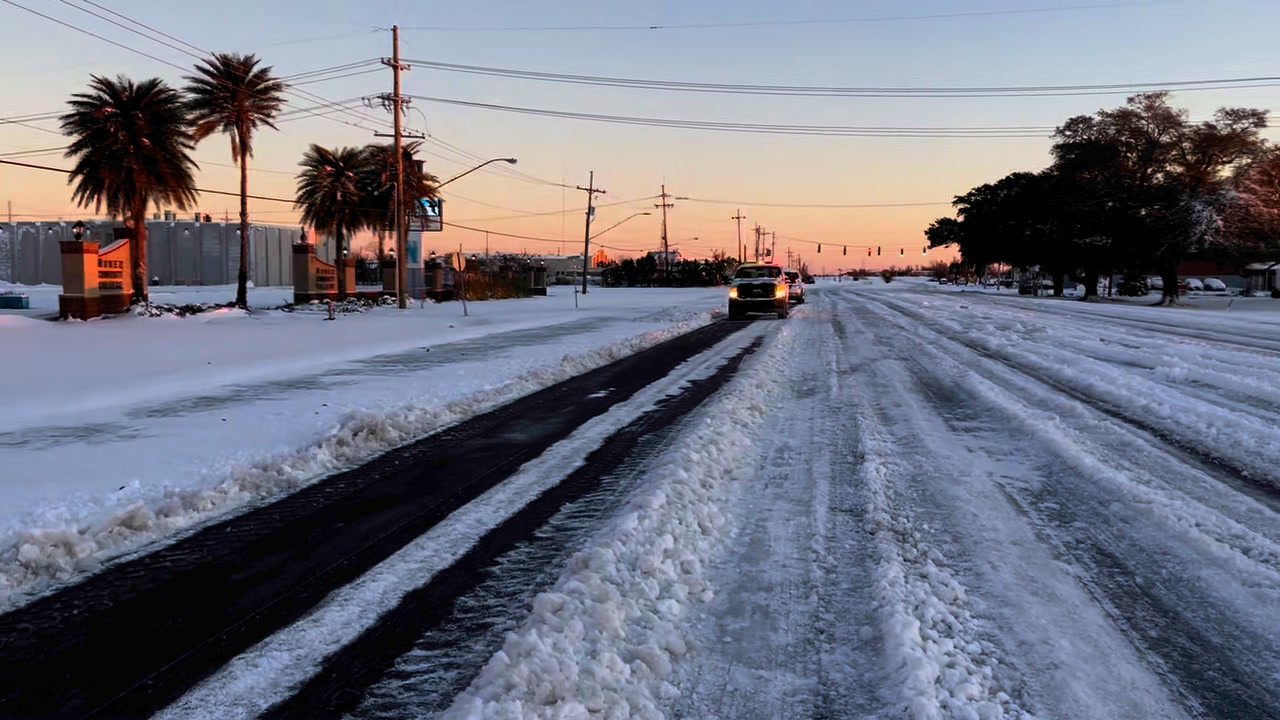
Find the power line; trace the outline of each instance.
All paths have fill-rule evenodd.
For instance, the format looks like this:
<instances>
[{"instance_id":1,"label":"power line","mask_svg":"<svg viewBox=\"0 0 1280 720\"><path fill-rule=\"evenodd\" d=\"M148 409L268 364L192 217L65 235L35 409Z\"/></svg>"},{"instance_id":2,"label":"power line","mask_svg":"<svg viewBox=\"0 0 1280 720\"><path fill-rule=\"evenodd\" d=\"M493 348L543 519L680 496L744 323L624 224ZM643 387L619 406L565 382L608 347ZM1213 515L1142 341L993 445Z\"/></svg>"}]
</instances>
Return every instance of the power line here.
<instances>
[{"instance_id":1,"label":"power line","mask_svg":"<svg viewBox=\"0 0 1280 720\"><path fill-rule=\"evenodd\" d=\"M663 91L780 96L882 98L1015 97L1121 94L1158 90L1177 90L1181 91L1273 87L1280 82L1280 76L1256 76L1210 79L1096 84L944 87L767 85L695 82L567 74L417 60L412 60L415 64L441 71L535 81Z\"/></svg>"},{"instance_id":2,"label":"power line","mask_svg":"<svg viewBox=\"0 0 1280 720\"><path fill-rule=\"evenodd\" d=\"M786 208L858 209L926 207L931 206L950 206L952 201L933 201L886 203L863 203L841 204L757 202L738 200L710 199L690 197L685 199L690 202L742 206Z\"/></svg>"},{"instance_id":3,"label":"power line","mask_svg":"<svg viewBox=\"0 0 1280 720\"><path fill-rule=\"evenodd\" d=\"M788 20L784 19L771 20L660 24L572 25L514 26L414 26L402 28L406 30L441 32L584 31L642 31L739 28L785 26L873 23L954 19L1052 13L1172 4L1167 0L1065 6L1046 8L976 11L886 16L816 18Z\"/></svg>"},{"instance_id":4,"label":"power line","mask_svg":"<svg viewBox=\"0 0 1280 720\"><path fill-rule=\"evenodd\" d=\"M558 244L563 244L562 240L490 230L452 222L443 222L443 226L480 233L488 233L495 236ZM0 159L0 165L7 165L71 175L71 170L39 164L4 159ZM296 200L286 198L249 194L248 198L261 201L285 203L296 206ZM215 190L197 187L195 192L202 194L235 197L241 196L238 192Z\"/></svg>"},{"instance_id":5,"label":"power line","mask_svg":"<svg viewBox=\"0 0 1280 720\"><path fill-rule=\"evenodd\" d=\"M188 68L158 57L46 14L20 4L14 0L0 0L6 4L101 41L184 72L190 72ZM200 52L205 55L198 55L182 50L187 54L202 59L211 55L206 51L146 24L133 19L121 13L107 9L111 14L125 19L134 24ZM291 90L287 88L286 92L296 95L310 96L312 102L319 101L325 103L332 102L305 90ZM355 123L334 118L329 115L315 115L319 117L326 117L333 121L370 131L372 129ZM344 108L345 113L359 120L378 120ZM173 49L171 44L156 40L147 34L128 28L124 28L133 33L160 43ZM102 17L83 8L77 8L94 16ZM115 21L107 20L113 24L121 25ZM97 7L103 6L90 3Z\"/></svg>"},{"instance_id":6,"label":"power line","mask_svg":"<svg viewBox=\"0 0 1280 720\"><path fill-rule=\"evenodd\" d=\"M707 121L610 115L522 107L422 96L411 96L422 101L511 113L627 125L740 133L840 137L899 138L967 138L971 139L1048 138L1054 129L1047 127L1042 130L1021 130L1005 128L971 128L950 130L926 128L880 128L865 126L833 126L744 123L723 121Z\"/></svg>"}]
</instances>

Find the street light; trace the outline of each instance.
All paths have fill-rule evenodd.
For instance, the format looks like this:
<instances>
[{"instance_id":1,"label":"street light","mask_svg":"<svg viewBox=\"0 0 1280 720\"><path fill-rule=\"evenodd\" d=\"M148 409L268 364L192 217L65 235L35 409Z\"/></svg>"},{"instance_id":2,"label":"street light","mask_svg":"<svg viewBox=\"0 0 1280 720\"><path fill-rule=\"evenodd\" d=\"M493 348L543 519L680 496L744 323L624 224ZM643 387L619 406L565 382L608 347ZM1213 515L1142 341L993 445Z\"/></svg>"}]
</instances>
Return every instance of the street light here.
<instances>
[{"instance_id":1,"label":"street light","mask_svg":"<svg viewBox=\"0 0 1280 720\"><path fill-rule=\"evenodd\" d=\"M72 227L72 231L75 241L81 241L84 235L86 228L85 224L81 221L78 220Z\"/></svg>"},{"instance_id":2,"label":"street light","mask_svg":"<svg viewBox=\"0 0 1280 720\"><path fill-rule=\"evenodd\" d=\"M491 164L498 162L504 162L508 164L513 165L517 163L517 159L513 157L497 158L488 160L460 174L438 184L435 189L438 191L440 188L467 175Z\"/></svg>"}]
</instances>

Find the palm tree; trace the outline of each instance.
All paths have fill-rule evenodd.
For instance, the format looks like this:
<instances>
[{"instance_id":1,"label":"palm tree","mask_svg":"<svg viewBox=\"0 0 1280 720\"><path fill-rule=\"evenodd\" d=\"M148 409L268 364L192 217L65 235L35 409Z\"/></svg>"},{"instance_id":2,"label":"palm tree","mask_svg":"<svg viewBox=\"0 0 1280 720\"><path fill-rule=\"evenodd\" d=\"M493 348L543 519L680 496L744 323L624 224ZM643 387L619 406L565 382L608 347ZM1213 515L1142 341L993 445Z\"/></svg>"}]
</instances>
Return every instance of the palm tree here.
<instances>
[{"instance_id":1,"label":"palm tree","mask_svg":"<svg viewBox=\"0 0 1280 720\"><path fill-rule=\"evenodd\" d=\"M232 160L239 163L240 177L240 249L235 305L247 308L248 257L249 251L248 180L248 160L253 154L253 133L260 126L277 129L273 122L285 102L283 95L286 85L272 75L272 67L259 67L257 56L218 52L195 67L197 75L187 77L187 103L196 142L220 132L229 135Z\"/></svg>"},{"instance_id":2,"label":"palm tree","mask_svg":"<svg viewBox=\"0 0 1280 720\"><path fill-rule=\"evenodd\" d=\"M71 110L60 118L62 132L72 139L64 156L75 160L68 182L76 185L72 197L80 207L93 206L98 213L104 208L113 217L121 217L132 231L131 264L134 302L147 302L147 235L146 218L148 206L168 204L184 210L194 206L197 194L193 172L199 168L189 154L195 148L181 95L157 77L135 82L123 76L112 79L92 75L88 92L74 94L69 102Z\"/></svg>"},{"instance_id":3,"label":"palm tree","mask_svg":"<svg viewBox=\"0 0 1280 720\"><path fill-rule=\"evenodd\" d=\"M312 144L299 165L304 169L298 174L295 206L302 209L302 222L312 226L317 233L333 234L336 241L335 256L339 262L338 291L340 299L346 297L345 272L341 262L346 256L346 241L357 232L372 225L377 220L366 204L367 195L364 184L368 177L369 154L362 148L347 147L332 149Z\"/></svg>"},{"instance_id":4,"label":"palm tree","mask_svg":"<svg viewBox=\"0 0 1280 720\"><path fill-rule=\"evenodd\" d=\"M383 230L394 226L396 167L394 144L370 144L364 149L368 155L367 177L364 183L367 195L364 203L374 214L373 226L379 228L379 259L384 259ZM423 143L414 141L402 145L403 189L401 196L401 207L407 211L415 207L423 199L435 198L438 178L426 172L416 156Z\"/></svg>"}]
</instances>

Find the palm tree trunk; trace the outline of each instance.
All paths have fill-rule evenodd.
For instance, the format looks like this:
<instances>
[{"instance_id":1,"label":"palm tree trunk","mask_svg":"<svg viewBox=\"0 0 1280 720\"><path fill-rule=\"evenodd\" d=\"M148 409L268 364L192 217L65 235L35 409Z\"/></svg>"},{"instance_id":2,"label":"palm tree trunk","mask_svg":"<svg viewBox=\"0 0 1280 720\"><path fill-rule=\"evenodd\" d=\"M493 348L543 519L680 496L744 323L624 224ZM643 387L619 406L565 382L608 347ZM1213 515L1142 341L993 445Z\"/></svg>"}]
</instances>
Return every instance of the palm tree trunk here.
<instances>
[{"instance_id":1,"label":"palm tree trunk","mask_svg":"<svg viewBox=\"0 0 1280 720\"><path fill-rule=\"evenodd\" d=\"M248 194L247 157L245 138L242 135L239 142L240 154L240 236L239 262L235 305L247 309L248 256L250 247L249 237Z\"/></svg>"},{"instance_id":2,"label":"palm tree trunk","mask_svg":"<svg viewBox=\"0 0 1280 720\"><path fill-rule=\"evenodd\" d=\"M147 247L146 205L142 203L141 207L135 207L132 214L132 236L130 242L130 252L133 280L133 295L132 302L136 304L148 302Z\"/></svg>"},{"instance_id":3,"label":"palm tree trunk","mask_svg":"<svg viewBox=\"0 0 1280 720\"><path fill-rule=\"evenodd\" d=\"M337 269L337 292L339 301L345 300L347 295L345 267L343 261L343 234L341 228L337 227L335 230L335 255L334 262Z\"/></svg>"}]
</instances>

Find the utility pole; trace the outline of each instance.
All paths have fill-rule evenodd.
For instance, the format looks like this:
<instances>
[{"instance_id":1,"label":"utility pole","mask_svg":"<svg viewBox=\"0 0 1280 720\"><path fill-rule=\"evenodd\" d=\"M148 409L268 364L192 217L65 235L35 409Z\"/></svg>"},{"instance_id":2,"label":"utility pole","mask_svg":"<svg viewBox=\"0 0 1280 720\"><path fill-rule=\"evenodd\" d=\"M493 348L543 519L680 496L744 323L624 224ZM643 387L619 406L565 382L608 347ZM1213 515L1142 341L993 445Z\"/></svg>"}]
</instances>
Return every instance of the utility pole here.
<instances>
[{"instance_id":1,"label":"utility pole","mask_svg":"<svg viewBox=\"0 0 1280 720\"><path fill-rule=\"evenodd\" d=\"M745 247L743 246L741 229L741 220L746 218L741 213L740 209L738 209L733 217L729 218L736 221L737 227L737 231L738 253L739 263L742 263L746 261L745 252Z\"/></svg>"},{"instance_id":2,"label":"utility pole","mask_svg":"<svg viewBox=\"0 0 1280 720\"><path fill-rule=\"evenodd\" d=\"M590 260L589 246L590 242L590 229L594 211L593 203L594 195L604 193L606 190L594 188L594 171L590 171L588 187L577 186L577 190L586 192L588 197L584 233L584 247L582 273L582 293L586 294L588 290L588 283L587 272ZM665 240L665 229L664 231L664 242Z\"/></svg>"},{"instance_id":3,"label":"utility pole","mask_svg":"<svg viewBox=\"0 0 1280 720\"><path fill-rule=\"evenodd\" d=\"M777 256L776 251L776 231L772 231L772 238L770 248L770 256L776 260Z\"/></svg>"},{"instance_id":4,"label":"utility pole","mask_svg":"<svg viewBox=\"0 0 1280 720\"><path fill-rule=\"evenodd\" d=\"M383 58L382 63L393 70L393 93L389 96L381 95L384 105L389 105L393 116L393 133L396 171L395 196L393 204L396 262L396 283L398 307L405 310L408 306L407 291L407 255L405 226L406 210L403 206L404 186L403 142L402 112L407 100L401 94L401 71L409 70L408 66L400 62L399 41L399 29L397 25L392 27L393 50L391 59Z\"/></svg>"},{"instance_id":5,"label":"utility pole","mask_svg":"<svg viewBox=\"0 0 1280 720\"><path fill-rule=\"evenodd\" d=\"M653 206L662 210L661 236L663 272L662 273L664 281L668 280L669 268L669 252L667 221L667 209L673 207L673 203L668 202L669 195L665 192L665 183L661 187L660 197L662 202Z\"/></svg>"},{"instance_id":6,"label":"utility pole","mask_svg":"<svg viewBox=\"0 0 1280 720\"><path fill-rule=\"evenodd\" d=\"M410 69L410 65L400 62L399 41L399 25L392 27L393 50L391 58L382 58L382 64L391 68L393 73L393 92L377 95L384 108L393 114L393 134L374 133L375 137L394 137L395 169L393 212L393 230L395 234L396 274L396 289L399 309L408 308L407 281L407 228L405 223L409 209L404 207L404 174L403 141L404 137L425 138L424 134L412 132L406 133L403 128L403 109L411 103L411 99L403 96L401 92L401 73ZM372 98L366 98L366 104L372 103Z\"/></svg>"}]
</instances>

